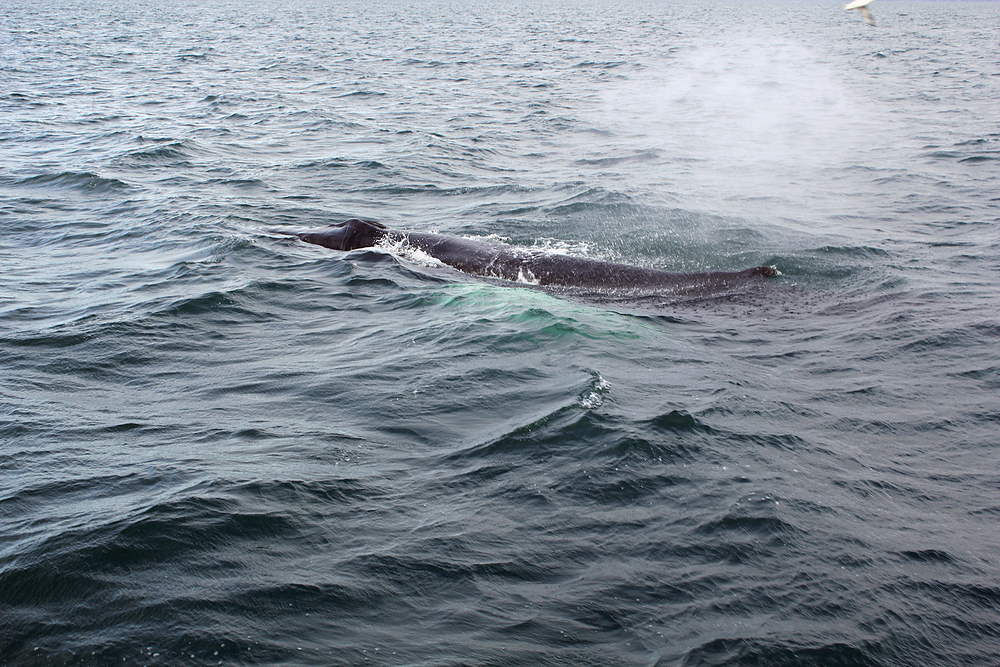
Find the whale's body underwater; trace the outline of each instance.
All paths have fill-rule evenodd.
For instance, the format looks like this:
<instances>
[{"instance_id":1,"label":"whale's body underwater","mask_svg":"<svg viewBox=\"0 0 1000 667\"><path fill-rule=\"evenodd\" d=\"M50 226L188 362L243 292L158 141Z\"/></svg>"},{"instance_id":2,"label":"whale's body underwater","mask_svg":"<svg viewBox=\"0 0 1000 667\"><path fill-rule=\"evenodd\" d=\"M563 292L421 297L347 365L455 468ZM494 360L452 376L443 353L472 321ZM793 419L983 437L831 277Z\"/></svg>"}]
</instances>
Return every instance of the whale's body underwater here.
<instances>
[{"instance_id":1,"label":"whale's body underwater","mask_svg":"<svg viewBox=\"0 0 1000 667\"><path fill-rule=\"evenodd\" d=\"M760 266L736 272L717 271L690 273L675 273L585 258L429 233L396 231L375 222L358 219L350 219L318 231L294 232L274 230L279 233L297 237L307 242L342 251L378 246L389 247L407 247L419 250L443 263L463 272L479 276L539 285L590 290L602 290L710 294L726 292L779 273L774 267Z\"/></svg>"}]
</instances>

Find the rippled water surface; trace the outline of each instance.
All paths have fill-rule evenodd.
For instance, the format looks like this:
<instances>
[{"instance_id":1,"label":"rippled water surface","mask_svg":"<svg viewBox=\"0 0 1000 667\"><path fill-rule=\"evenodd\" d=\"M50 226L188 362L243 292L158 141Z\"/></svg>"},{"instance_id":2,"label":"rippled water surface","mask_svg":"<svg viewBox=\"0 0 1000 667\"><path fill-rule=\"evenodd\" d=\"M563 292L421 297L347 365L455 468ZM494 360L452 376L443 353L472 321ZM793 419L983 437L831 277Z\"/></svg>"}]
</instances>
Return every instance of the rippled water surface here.
<instances>
[{"instance_id":1,"label":"rippled water surface","mask_svg":"<svg viewBox=\"0 0 1000 667\"><path fill-rule=\"evenodd\" d=\"M874 29L836 2L743 3L611 2L58 2L7 0L0 9L0 665L824 665L859 666L996 665L1000 651L1000 105L1000 3L873 2ZM344 253L283 238L270 230L321 226L350 217L374 218L394 228L447 234L674 271L734 270L772 264L782 273L763 284L710 297L572 293L468 276L425 259L369 248Z\"/></svg>"}]
</instances>

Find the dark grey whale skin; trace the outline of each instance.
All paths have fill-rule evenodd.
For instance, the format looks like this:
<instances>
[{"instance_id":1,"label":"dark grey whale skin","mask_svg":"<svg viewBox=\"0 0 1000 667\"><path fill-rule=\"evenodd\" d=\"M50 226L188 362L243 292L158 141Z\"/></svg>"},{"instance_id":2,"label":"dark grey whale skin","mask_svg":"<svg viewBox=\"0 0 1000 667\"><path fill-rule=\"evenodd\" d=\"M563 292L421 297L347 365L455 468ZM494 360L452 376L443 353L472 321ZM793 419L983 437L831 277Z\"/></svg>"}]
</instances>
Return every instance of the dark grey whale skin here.
<instances>
[{"instance_id":1,"label":"dark grey whale skin","mask_svg":"<svg viewBox=\"0 0 1000 667\"><path fill-rule=\"evenodd\" d=\"M779 273L774 267L761 266L734 272L719 271L691 273L674 273L591 259L530 250L497 243L484 242L429 233L395 231L377 222L358 219L350 219L319 231L299 232L273 231L295 236L307 242L344 251L381 245L405 244L418 249L454 268L473 275L551 286L604 290L626 290L713 293L723 292Z\"/></svg>"}]
</instances>

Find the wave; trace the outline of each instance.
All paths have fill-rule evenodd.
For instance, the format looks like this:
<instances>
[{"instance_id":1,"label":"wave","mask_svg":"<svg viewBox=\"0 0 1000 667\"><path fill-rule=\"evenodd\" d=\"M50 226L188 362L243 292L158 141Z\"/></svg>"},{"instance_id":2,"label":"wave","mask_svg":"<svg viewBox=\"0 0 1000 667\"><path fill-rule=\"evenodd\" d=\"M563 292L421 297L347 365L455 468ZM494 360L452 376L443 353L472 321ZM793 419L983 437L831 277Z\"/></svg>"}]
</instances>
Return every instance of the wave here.
<instances>
[{"instance_id":1,"label":"wave","mask_svg":"<svg viewBox=\"0 0 1000 667\"><path fill-rule=\"evenodd\" d=\"M364 90L358 90L336 96L337 99L343 99L352 98L363 99L384 97L388 94L382 91Z\"/></svg>"},{"instance_id":2,"label":"wave","mask_svg":"<svg viewBox=\"0 0 1000 667\"><path fill-rule=\"evenodd\" d=\"M134 150L127 153L118 159L135 162L174 163L186 160L192 156L193 152L184 141L172 141L171 142L157 145L153 147Z\"/></svg>"},{"instance_id":3,"label":"wave","mask_svg":"<svg viewBox=\"0 0 1000 667\"><path fill-rule=\"evenodd\" d=\"M250 178L244 179L235 178L231 179L210 179L202 182L201 185L206 185L210 186L219 185L241 189L247 189L268 188L267 183L260 179Z\"/></svg>"},{"instance_id":4,"label":"wave","mask_svg":"<svg viewBox=\"0 0 1000 667\"><path fill-rule=\"evenodd\" d=\"M43 174L23 179L11 184L15 187L50 189L68 189L88 193L100 194L126 192L133 188L129 184L114 178L107 178L91 172L77 172L68 171L52 174Z\"/></svg>"},{"instance_id":5,"label":"wave","mask_svg":"<svg viewBox=\"0 0 1000 667\"><path fill-rule=\"evenodd\" d=\"M594 374L590 387L580 391L576 401L569 402L537 419L486 442L449 453L441 460L452 464L476 460L509 459L528 461L555 456L571 456L575 459L584 460L593 457L624 462L689 462L697 460L713 434L712 430L687 413L674 411L646 422L648 430L641 433L623 431L618 420L595 411L611 388L599 374ZM599 490L591 492L598 498L606 497L606 493Z\"/></svg>"},{"instance_id":6,"label":"wave","mask_svg":"<svg viewBox=\"0 0 1000 667\"><path fill-rule=\"evenodd\" d=\"M654 161L660 159L660 151L656 150L643 150L632 155L617 157L591 158L577 160L575 164L582 166L598 167L603 168L618 166L622 164L634 162L645 162Z\"/></svg>"},{"instance_id":7,"label":"wave","mask_svg":"<svg viewBox=\"0 0 1000 667\"><path fill-rule=\"evenodd\" d=\"M626 61L582 61L574 66L575 68L582 69L601 69L605 70L610 69L614 69L629 65L630 63Z\"/></svg>"},{"instance_id":8,"label":"wave","mask_svg":"<svg viewBox=\"0 0 1000 667\"><path fill-rule=\"evenodd\" d=\"M355 168L362 170L371 170L380 172L389 175L401 173L378 160L350 160L343 158L328 158L320 160L313 160L294 165L295 169L311 170L315 169L320 170L338 170Z\"/></svg>"},{"instance_id":9,"label":"wave","mask_svg":"<svg viewBox=\"0 0 1000 667\"><path fill-rule=\"evenodd\" d=\"M0 94L0 101L8 104L13 107L19 108L23 108L27 107L36 109L45 107L47 103L42 101L38 97L18 92L13 92L5 94Z\"/></svg>"},{"instance_id":10,"label":"wave","mask_svg":"<svg viewBox=\"0 0 1000 667\"><path fill-rule=\"evenodd\" d=\"M839 642L825 644L807 643L803 644L752 638L736 638L732 639L713 639L689 651L680 662L659 662L656 667L665 667L669 664L676 664L682 667L747 667L761 665L773 667L888 667L890 663L885 660L884 651L876 642L864 642L860 646Z\"/></svg>"}]
</instances>

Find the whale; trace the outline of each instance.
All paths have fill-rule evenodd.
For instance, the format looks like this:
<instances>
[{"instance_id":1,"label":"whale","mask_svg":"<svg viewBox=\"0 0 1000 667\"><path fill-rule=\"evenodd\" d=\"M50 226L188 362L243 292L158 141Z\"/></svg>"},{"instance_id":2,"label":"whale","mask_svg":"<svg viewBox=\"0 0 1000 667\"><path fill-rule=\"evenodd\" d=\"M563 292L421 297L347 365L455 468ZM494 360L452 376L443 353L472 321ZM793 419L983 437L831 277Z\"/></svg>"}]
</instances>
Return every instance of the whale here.
<instances>
[{"instance_id":1,"label":"whale","mask_svg":"<svg viewBox=\"0 0 1000 667\"><path fill-rule=\"evenodd\" d=\"M352 218L318 230L302 231L271 230L279 234L296 237L305 242L341 251L378 247L405 251L418 250L446 265L465 273L481 277L533 285L603 291L630 291L711 294L725 292L780 274L773 266L758 266L738 271L711 271L688 273L677 273L499 243L421 232L395 230L375 221Z\"/></svg>"}]
</instances>

